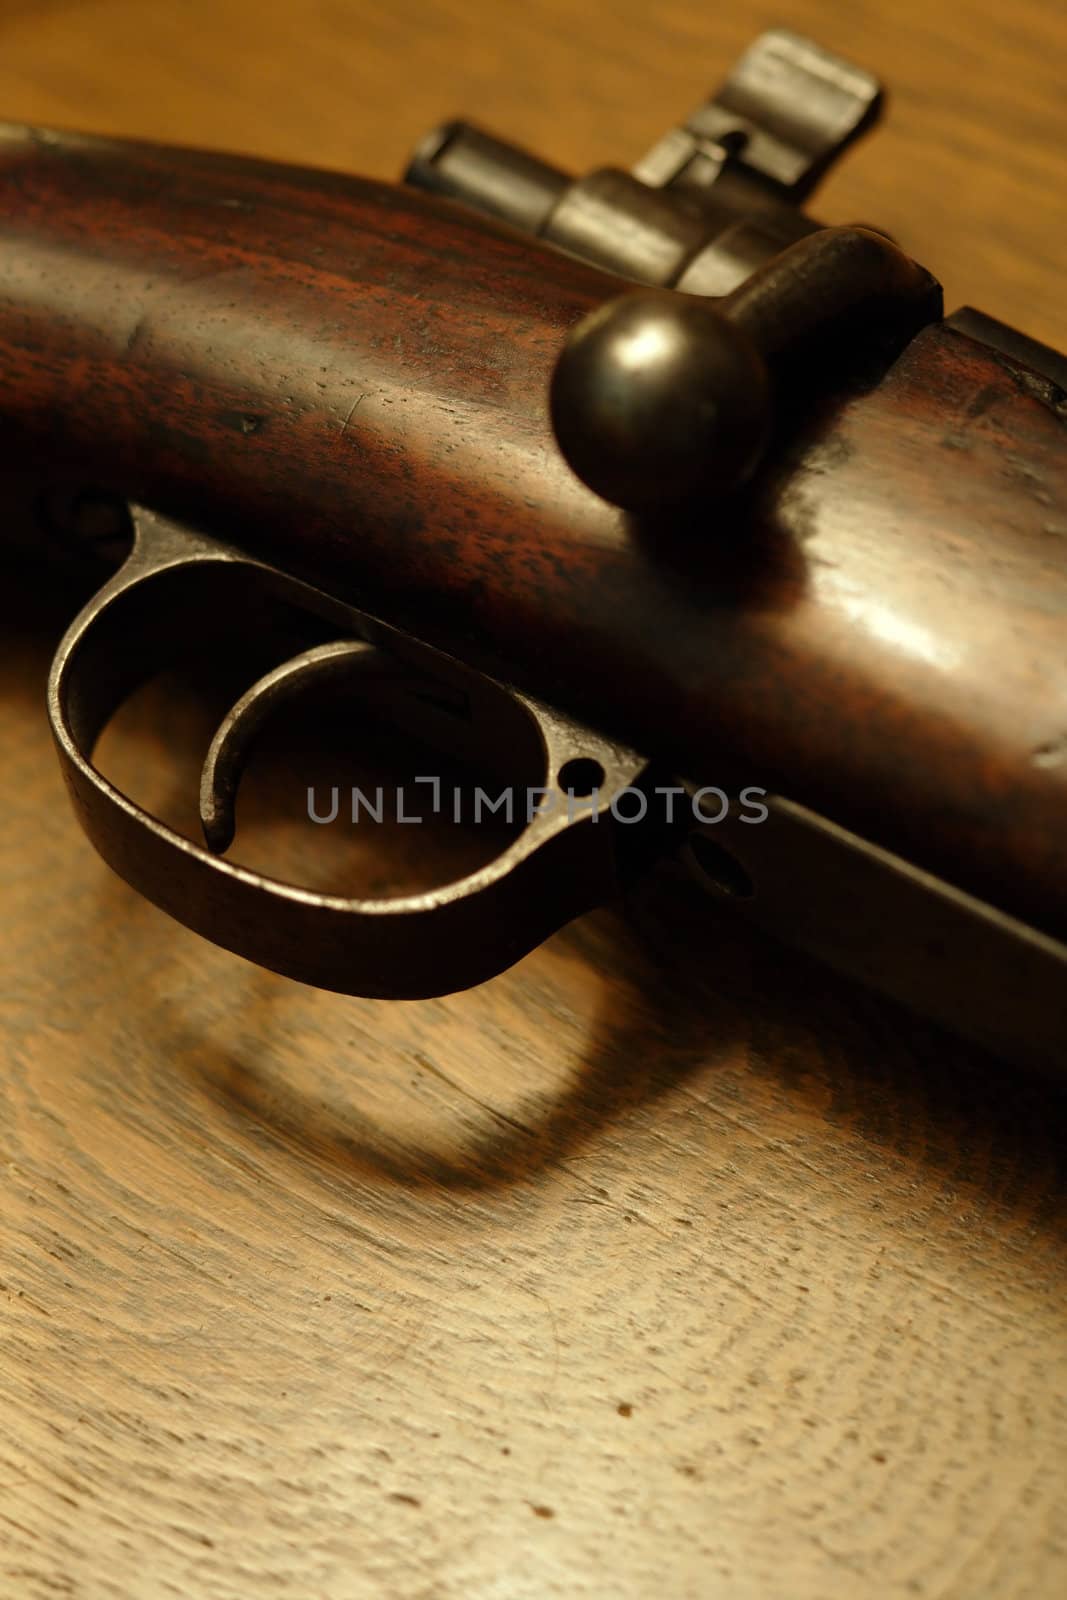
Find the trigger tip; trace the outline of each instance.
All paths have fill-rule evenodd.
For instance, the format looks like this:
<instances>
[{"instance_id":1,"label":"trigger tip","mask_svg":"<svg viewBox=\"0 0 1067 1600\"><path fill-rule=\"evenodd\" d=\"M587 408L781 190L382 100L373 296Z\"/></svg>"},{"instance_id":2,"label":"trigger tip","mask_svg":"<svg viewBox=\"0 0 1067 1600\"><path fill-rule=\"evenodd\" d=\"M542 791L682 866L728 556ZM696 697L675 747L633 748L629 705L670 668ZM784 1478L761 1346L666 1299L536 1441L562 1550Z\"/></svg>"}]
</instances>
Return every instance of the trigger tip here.
<instances>
[{"instance_id":1,"label":"trigger tip","mask_svg":"<svg viewBox=\"0 0 1067 1600\"><path fill-rule=\"evenodd\" d=\"M233 842L235 829L232 813L227 808L201 807L201 825L207 849L214 855L223 855Z\"/></svg>"}]
</instances>

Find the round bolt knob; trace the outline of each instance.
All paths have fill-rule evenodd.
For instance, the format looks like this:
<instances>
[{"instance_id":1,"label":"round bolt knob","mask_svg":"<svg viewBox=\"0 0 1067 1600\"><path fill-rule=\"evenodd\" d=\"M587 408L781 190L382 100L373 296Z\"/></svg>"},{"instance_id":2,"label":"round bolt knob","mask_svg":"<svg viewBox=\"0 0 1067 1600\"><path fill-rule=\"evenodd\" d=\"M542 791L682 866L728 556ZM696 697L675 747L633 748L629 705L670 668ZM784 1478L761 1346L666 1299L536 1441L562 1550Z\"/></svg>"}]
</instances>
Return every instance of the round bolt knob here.
<instances>
[{"instance_id":1,"label":"round bolt knob","mask_svg":"<svg viewBox=\"0 0 1067 1600\"><path fill-rule=\"evenodd\" d=\"M651 290L630 292L598 308L573 330L557 363L549 390L552 422L562 454L583 482L608 502L638 513L673 508L729 493L750 474L764 449L771 417L770 383L765 363L747 335L718 312L710 301L671 291Z\"/></svg>"}]
</instances>

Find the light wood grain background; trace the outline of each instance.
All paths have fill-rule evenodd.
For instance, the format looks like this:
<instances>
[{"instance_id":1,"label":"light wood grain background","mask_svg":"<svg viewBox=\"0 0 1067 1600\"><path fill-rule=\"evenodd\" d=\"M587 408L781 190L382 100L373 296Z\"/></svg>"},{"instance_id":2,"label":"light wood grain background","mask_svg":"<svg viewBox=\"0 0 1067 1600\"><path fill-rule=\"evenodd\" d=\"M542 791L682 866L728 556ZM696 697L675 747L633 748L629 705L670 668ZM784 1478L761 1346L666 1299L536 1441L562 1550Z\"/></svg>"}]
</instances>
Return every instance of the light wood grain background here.
<instances>
[{"instance_id":1,"label":"light wood grain background","mask_svg":"<svg viewBox=\"0 0 1067 1600\"><path fill-rule=\"evenodd\" d=\"M321 995L257 971L169 924L107 874L74 831L44 730L43 674L73 598L0 575L0 885L0 1594L21 1600L281 1596L285 1600L747 1597L1058 1597L1067 1590L1063 1102L658 884L629 910L587 918L503 978L467 996L394 1007ZM1062 86L1067 17L1044 0L757 4L398 1L0 3L0 116L235 148L392 176L426 127L462 110L575 168L635 157L706 89L761 26L785 22L880 70L895 89L890 123L825 185L819 215L884 225L944 278L950 305L967 300L1063 346L1067 163ZM116 734L112 753L148 801L172 802L201 713L149 697Z\"/></svg>"}]
</instances>

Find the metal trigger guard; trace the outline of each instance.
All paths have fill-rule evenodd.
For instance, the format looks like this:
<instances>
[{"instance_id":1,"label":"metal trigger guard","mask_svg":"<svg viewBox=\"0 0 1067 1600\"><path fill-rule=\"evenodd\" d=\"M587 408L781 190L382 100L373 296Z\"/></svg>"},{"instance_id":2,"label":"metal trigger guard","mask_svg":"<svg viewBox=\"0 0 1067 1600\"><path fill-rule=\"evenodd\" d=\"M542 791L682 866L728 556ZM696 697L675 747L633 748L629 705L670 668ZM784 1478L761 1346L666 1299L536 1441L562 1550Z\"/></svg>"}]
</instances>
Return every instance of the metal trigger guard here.
<instances>
[{"instance_id":1,"label":"metal trigger guard","mask_svg":"<svg viewBox=\"0 0 1067 1600\"><path fill-rule=\"evenodd\" d=\"M48 710L63 772L79 822L102 858L139 893L200 935L270 970L323 989L380 998L424 998L471 987L506 969L569 920L609 900L618 889L622 839L611 803L622 790L640 782L647 763L631 750L606 740L547 707L244 553L144 509L134 510L135 545L126 563L76 618L58 648L49 679ZM238 702L216 737L205 770L201 809L208 837L218 849L227 846L242 749L279 696L350 664L389 685L396 699L440 704L451 743L473 751L488 734L491 754L505 748L534 775L530 788L546 791L545 806L496 858L457 881L428 891L381 900L321 894L227 862L170 828L122 794L91 763L96 740L120 704L155 669L161 646L185 636L207 589L246 592L251 579L291 607L336 626L343 640L311 651L266 676ZM591 799L561 804L561 772L577 759L596 763L605 776Z\"/></svg>"}]
</instances>

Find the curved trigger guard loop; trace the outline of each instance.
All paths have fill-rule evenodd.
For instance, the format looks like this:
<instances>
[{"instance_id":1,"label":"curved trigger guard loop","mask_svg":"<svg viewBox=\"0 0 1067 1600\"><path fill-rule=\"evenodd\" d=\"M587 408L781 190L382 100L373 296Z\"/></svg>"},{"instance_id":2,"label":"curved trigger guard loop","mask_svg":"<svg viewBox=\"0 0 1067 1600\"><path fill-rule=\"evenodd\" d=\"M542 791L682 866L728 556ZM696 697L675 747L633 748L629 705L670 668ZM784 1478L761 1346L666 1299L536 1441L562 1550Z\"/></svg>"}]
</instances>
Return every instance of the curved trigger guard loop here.
<instances>
[{"instance_id":1,"label":"curved trigger guard loop","mask_svg":"<svg viewBox=\"0 0 1067 1600\"><path fill-rule=\"evenodd\" d=\"M48 700L51 727L76 815L94 847L117 873L158 907L211 941L275 972L327 990L380 998L424 998L474 986L508 967L569 920L611 898L618 888L620 838L613 802L623 790L642 784L644 758L280 571L151 512L136 509L134 550L124 566L76 618L59 646L50 674ZM500 855L458 881L419 894L366 900L320 893L236 865L171 829L119 791L92 764L95 742L120 703L153 671L162 645L185 638L206 593L247 595L249 582L266 586L290 606L328 621L350 636L301 655L253 685L221 726L205 765L202 799L206 836L215 849L226 848L243 749L277 698L306 684L310 677L351 670L354 659L383 655L407 687L444 684L460 739L481 723L535 754L546 804ZM587 799L566 803L560 775L575 760L596 764L604 779Z\"/></svg>"}]
</instances>

